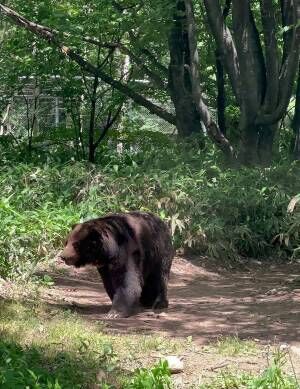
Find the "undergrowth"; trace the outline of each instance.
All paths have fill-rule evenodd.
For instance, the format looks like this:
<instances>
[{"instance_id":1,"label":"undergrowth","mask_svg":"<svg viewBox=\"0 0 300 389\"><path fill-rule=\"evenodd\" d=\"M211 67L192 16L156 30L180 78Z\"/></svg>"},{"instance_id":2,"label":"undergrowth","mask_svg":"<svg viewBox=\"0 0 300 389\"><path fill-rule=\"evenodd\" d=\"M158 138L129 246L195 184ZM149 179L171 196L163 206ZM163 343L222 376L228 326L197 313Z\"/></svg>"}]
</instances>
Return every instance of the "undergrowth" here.
<instances>
[{"instance_id":1,"label":"undergrowth","mask_svg":"<svg viewBox=\"0 0 300 389\"><path fill-rule=\"evenodd\" d=\"M195 386L196 378L203 375L203 354L194 345L191 349L185 340L174 340L154 335L131 334L114 335L105 330L101 323L88 323L73 313L60 309L54 309L36 300L32 303L17 301L0 300L0 389L68 389L75 388L90 389L94 388L109 389L177 389L164 357L171 354L186 355L195 352L192 359L199 358L199 370L194 363L192 377L186 376L191 384L185 384L184 388L207 389L299 389L299 384L295 376L290 376L285 372L289 356L288 352L275 348L267 368L256 374L227 369L222 371L214 378L206 378L204 384ZM242 349L249 346L243 341L236 338L231 341L227 339L226 344L230 345L239 343L238 352L230 353L231 358L238 358L238 354L246 355ZM217 344L210 354L223 355ZM154 351L156 355L159 349L160 360L153 356ZM261 350L251 348L259 355Z\"/></svg>"},{"instance_id":2,"label":"undergrowth","mask_svg":"<svg viewBox=\"0 0 300 389\"><path fill-rule=\"evenodd\" d=\"M236 373L226 370L222 371L219 375L209 383L203 385L200 389L252 389L299 389L299 383L296 377L290 376L284 373L283 368L287 361L287 353L276 350L274 354L269 366L260 374L256 375L245 373Z\"/></svg>"},{"instance_id":3,"label":"undergrowth","mask_svg":"<svg viewBox=\"0 0 300 389\"><path fill-rule=\"evenodd\" d=\"M0 388L6 389L31 388L39 389L82 388L106 387L138 388L138 384L143 377L143 369L139 368L141 359L148 366L147 359L154 359L149 355L157 350L155 343L159 343L161 352L166 353L174 352L180 348L180 342L172 341L156 336L134 335L112 335L106 332L101 323L86 323L74 313L61 309L53 309L36 299L33 303L16 302L0 299ZM167 381L164 376L167 370L164 364L151 372L154 383Z\"/></svg>"},{"instance_id":4,"label":"undergrowth","mask_svg":"<svg viewBox=\"0 0 300 389\"><path fill-rule=\"evenodd\" d=\"M76 222L118 211L141 210L154 212L170 224L175 248L189 248L195 252L218 258L223 262L230 262L242 256L261 258L287 258L299 256L299 213L297 204L293 213L287 213L287 207L292 197L300 193L299 164L285 162L268 168L240 169L222 168L220 157L213 149L202 152L194 141L178 142L163 134L146 132L126 133L108 139L99 152L97 164L93 165L74 160L71 147L56 147L51 150L36 149L29 155L21 148L2 146L0 152L0 277L27 279L39 261L53 257L61 247L70 226ZM123 149L121 153L116 150L116 142L123 141Z\"/></svg>"}]
</instances>

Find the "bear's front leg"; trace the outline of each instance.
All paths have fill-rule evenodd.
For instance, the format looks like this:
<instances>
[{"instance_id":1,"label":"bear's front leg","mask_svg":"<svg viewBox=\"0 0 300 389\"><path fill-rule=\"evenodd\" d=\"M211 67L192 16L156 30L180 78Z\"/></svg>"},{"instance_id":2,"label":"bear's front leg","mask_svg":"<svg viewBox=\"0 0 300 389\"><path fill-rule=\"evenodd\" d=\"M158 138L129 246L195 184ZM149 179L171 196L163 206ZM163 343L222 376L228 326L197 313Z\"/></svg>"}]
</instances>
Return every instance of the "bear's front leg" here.
<instances>
[{"instance_id":1,"label":"bear's front leg","mask_svg":"<svg viewBox=\"0 0 300 389\"><path fill-rule=\"evenodd\" d=\"M113 282L115 291L112 302L112 306L109 312L106 317L110 319L113 318L124 317L128 317L135 313L138 309L142 290L142 279L140 271L137 267L133 259L129 258L125 266L114 268L111 269L111 278Z\"/></svg>"}]
</instances>

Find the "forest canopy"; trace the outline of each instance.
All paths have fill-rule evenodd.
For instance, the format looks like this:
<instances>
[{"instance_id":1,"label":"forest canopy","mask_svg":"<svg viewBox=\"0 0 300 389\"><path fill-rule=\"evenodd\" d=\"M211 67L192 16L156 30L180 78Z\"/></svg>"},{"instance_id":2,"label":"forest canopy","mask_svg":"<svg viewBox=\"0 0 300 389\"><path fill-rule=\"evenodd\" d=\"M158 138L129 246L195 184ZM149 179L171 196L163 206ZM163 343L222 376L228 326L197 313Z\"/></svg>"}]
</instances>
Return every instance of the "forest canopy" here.
<instances>
[{"instance_id":1,"label":"forest canopy","mask_svg":"<svg viewBox=\"0 0 300 389\"><path fill-rule=\"evenodd\" d=\"M300 9L299 0L222 1L216 0L199 1L185 0L118 1L72 2L62 1L58 3L49 0L41 2L14 0L0 4L1 20L1 88L4 92L1 98L2 121L11 95L21 88L20 81L32 76L38 86L51 76L59 77L60 92L66 103L73 106L83 93L88 94L90 115L89 136L89 160L94 161L97 147L107 132L117 121L128 99L175 127L180 138L197 134L202 149L209 139L222 151L227 159L248 165L259 164L268 165L278 152L278 137L284 135L289 145L285 151L296 158L300 157L299 134L299 91Z\"/></svg>"}]
</instances>

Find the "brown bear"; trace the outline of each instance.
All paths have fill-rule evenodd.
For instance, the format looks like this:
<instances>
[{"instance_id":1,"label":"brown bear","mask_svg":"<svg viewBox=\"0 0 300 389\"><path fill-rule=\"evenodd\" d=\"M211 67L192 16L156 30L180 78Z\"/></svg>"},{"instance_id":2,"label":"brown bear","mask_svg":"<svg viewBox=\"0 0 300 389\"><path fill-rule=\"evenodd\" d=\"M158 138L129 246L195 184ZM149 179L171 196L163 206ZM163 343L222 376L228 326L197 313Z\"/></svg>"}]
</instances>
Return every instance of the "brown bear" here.
<instances>
[{"instance_id":1,"label":"brown bear","mask_svg":"<svg viewBox=\"0 0 300 389\"><path fill-rule=\"evenodd\" d=\"M167 286L174 252L168 227L160 218L149 213L139 212L113 214L75 225L68 237L63 251L60 256L66 264L81 267L88 264L96 266L101 276L106 291L112 302L112 306L107 316L108 318L127 317L135 313L140 306L145 308L160 309L168 307Z\"/></svg>"}]
</instances>

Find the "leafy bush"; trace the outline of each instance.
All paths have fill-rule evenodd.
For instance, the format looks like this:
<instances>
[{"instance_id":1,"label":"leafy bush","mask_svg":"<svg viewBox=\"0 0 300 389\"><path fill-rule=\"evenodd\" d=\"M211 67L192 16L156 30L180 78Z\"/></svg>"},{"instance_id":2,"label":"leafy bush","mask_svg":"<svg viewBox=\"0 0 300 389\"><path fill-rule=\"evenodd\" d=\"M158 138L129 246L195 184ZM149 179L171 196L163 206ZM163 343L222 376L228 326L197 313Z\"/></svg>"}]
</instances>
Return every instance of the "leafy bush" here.
<instances>
[{"instance_id":1,"label":"leafy bush","mask_svg":"<svg viewBox=\"0 0 300 389\"><path fill-rule=\"evenodd\" d=\"M1 165L0 180L1 184L0 203L0 276L11 278L25 278L31 274L37 261L53 257L61 246L67 231L73 223L115 211L142 210L155 212L170 224L175 248L190 248L196 252L216 257L224 261L231 261L239 256L264 257L291 257L300 240L297 228L296 213L286 213L287 206L292 197L300 191L299 173L300 167L295 163L278 164L266 169L221 169L220 155L212 149L202 153L197 146L197 138L184 142L176 142L172 137L159 133L144 132L138 134L125 132L120 135L115 134L101 147L97 166L70 159L70 150L57 150L51 154L37 151L30 157L8 147L2 149L0 160ZM123 148L122 152L115 147L118 142L122 142Z\"/></svg>"},{"instance_id":2,"label":"leafy bush","mask_svg":"<svg viewBox=\"0 0 300 389\"><path fill-rule=\"evenodd\" d=\"M43 389L60 389L62 388L57 379L51 377L49 373L43 367L37 367L39 358L39 354L37 350L33 350L27 351L17 344L5 342L0 339L0 387L8 389L28 388ZM32 370L32 363L36 367Z\"/></svg>"},{"instance_id":3,"label":"leafy bush","mask_svg":"<svg viewBox=\"0 0 300 389\"><path fill-rule=\"evenodd\" d=\"M291 215L291 222L288 230L284 233L279 234L279 238L280 242L285 244L286 246L290 246L292 241L293 249L293 258L300 258L300 247L299 243L300 233L300 209L299 205L300 201L300 193L292 198L289 204L287 212Z\"/></svg>"},{"instance_id":4,"label":"leafy bush","mask_svg":"<svg viewBox=\"0 0 300 389\"><path fill-rule=\"evenodd\" d=\"M134 374L133 378L126 384L124 385L124 389L166 389L171 388L171 384L170 371L168 367L168 363L161 360L159 363L150 369L137 369Z\"/></svg>"}]
</instances>

